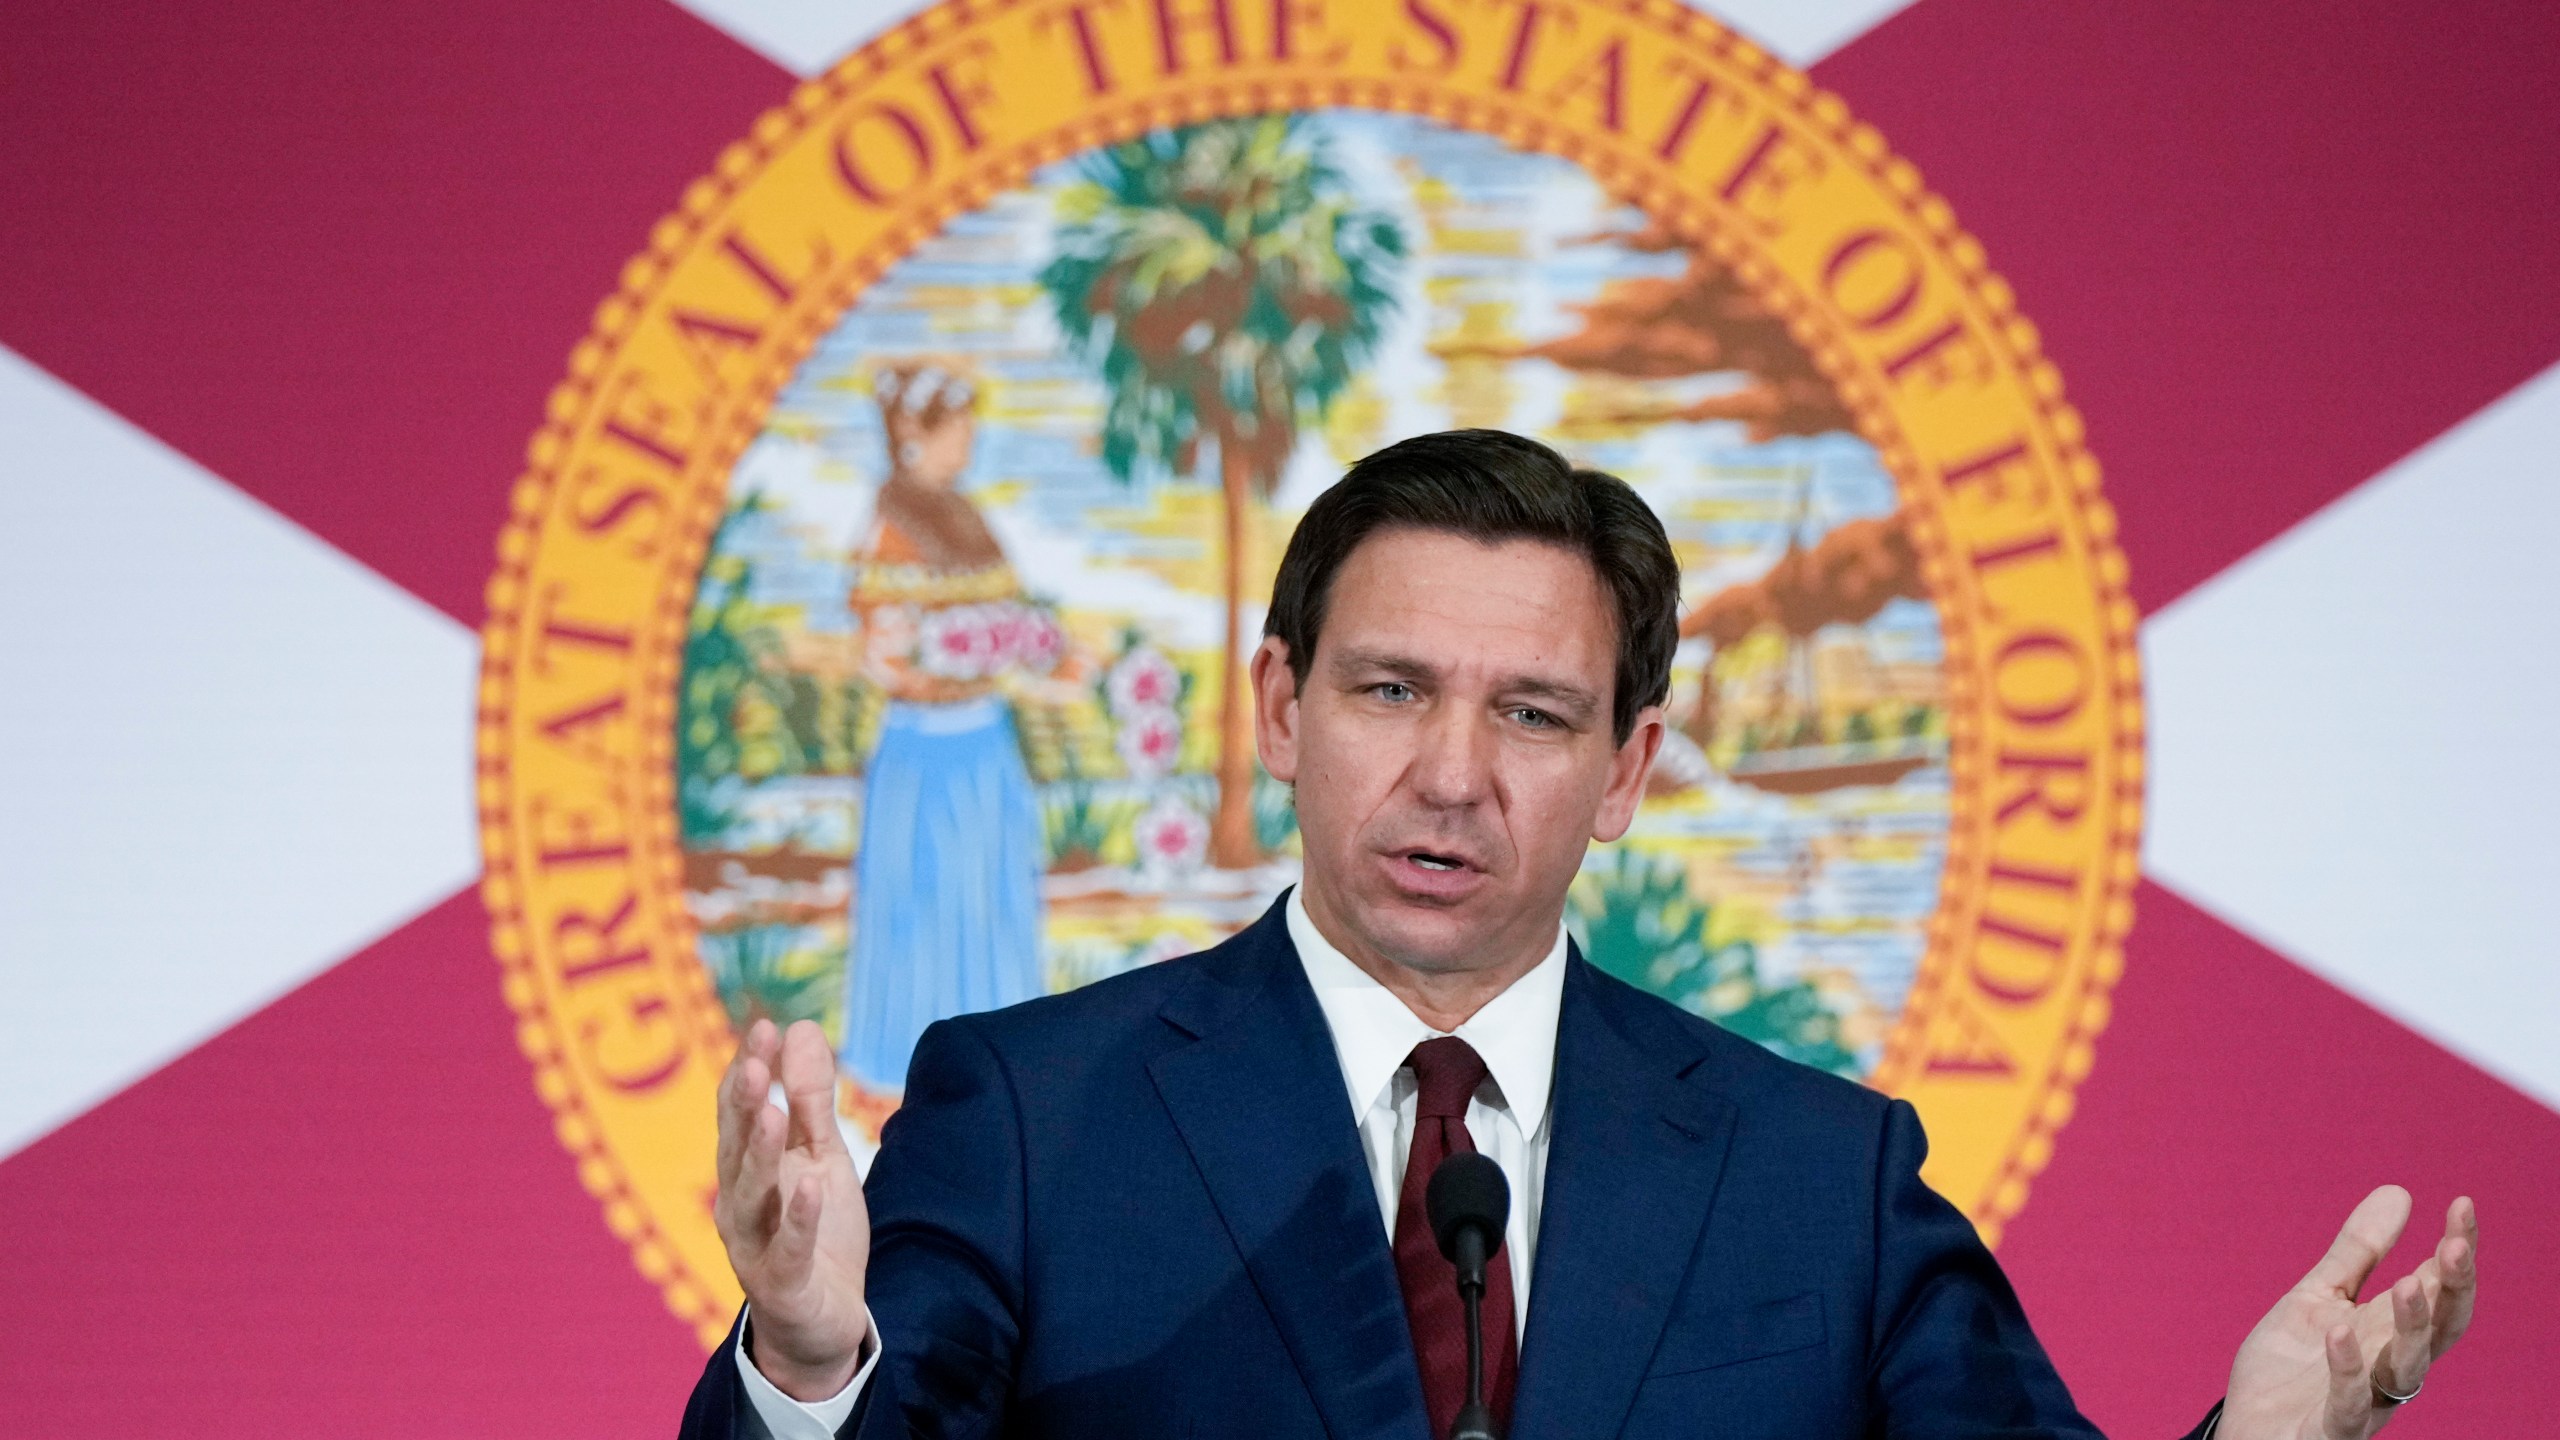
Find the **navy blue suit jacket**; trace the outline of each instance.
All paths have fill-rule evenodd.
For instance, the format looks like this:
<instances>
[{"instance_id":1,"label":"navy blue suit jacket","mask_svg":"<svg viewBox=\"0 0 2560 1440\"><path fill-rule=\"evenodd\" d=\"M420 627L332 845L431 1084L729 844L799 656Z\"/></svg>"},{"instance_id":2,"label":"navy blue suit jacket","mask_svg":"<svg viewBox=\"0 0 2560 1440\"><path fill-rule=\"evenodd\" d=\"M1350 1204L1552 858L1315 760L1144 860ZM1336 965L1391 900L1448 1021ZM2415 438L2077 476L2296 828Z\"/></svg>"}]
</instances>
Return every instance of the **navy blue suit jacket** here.
<instances>
[{"instance_id":1,"label":"navy blue suit jacket","mask_svg":"<svg viewBox=\"0 0 2560 1440\"><path fill-rule=\"evenodd\" d=\"M867 1293L886 1352L843 1435L1148 1440L1428 1440L1425 1406L1390 1248L1328 1031L1277 907L1224 945L1057 996L936 1024L924 1035L865 1189L874 1227ZM1781 1059L1573 958L1563 990L1546 1186L1511 1432L1519 1440L1853 1440L2093 1440L1995 1263L1962 1215L1918 1179L1926 1141L1909 1105ZM684 1418L685 1440L761 1435L727 1345L714 1354Z\"/></svg>"}]
</instances>

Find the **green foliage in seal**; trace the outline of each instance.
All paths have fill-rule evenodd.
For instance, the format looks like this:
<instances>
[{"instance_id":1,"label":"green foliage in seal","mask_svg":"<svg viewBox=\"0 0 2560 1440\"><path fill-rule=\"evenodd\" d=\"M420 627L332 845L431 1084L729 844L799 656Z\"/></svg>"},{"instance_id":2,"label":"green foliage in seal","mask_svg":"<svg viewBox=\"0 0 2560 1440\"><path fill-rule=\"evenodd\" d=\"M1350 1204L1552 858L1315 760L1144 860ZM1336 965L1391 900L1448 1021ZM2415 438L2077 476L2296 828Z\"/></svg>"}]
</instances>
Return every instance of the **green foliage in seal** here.
<instances>
[{"instance_id":1,"label":"green foliage in seal","mask_svg":"<svg viewBox=\"0 0 2560 1440\"><path fill-rule=\"evenodd\" d=\"M1573 890L1567 916L1587 961L1609 974L1667 999L1789 1059L1853 1079L1862 1073L1858 1058L1843 1044L1840 1019L1812 983L1801 978L1773 986L1760 973L1756 947L1746 939L1709 943L1711 905L1690 898L1684 869L1676 863L1621 849L1580 875Z\"/></svg>"},{"instance_id":2,"label":"green foliage in seal","mask_svg":"<svg viewBox=\"0 0 2560 1440\"><path fill-rule=\"evenodd\" d=\"M750 925L723 931L705 930L699 937L700 954L736 1030L742 1035L755 1019L768 1018L781 1028L803 1018L828 1025L830 1004L839 989L840 969L811 962L811 952L796 947L801 931L789 925Z\"/></svg>"},{"instance_id":3,"label":"green foliage in seal","mask_svg":"<svg viewBox=\"0 0 2560 1440\"><path fill-rule=\"evenodd\" d=\"M730 507L713 537L690 616L675 722L675 764L680 833L687 844L716 844L735 822L734 799L741 770L741 746L734 721L741 698L757 683L763 661L776 644L768 629L754 624L749 592L754 566L744 559L726 553L724 544L741 521L768 506L761 496L749 494Z\"/></svg>"},{"instance_id":4,"label":"green foliage in seal","mask_svg":"<svg viewBox=\"0 0 2560 1440\"><path fill-rule=\"evenodd\" d=\"M1362 208L1318 136L1295 115L1265 115L1171 128L1095 151L1080 164L1079 182L1061 197L1055 257L1040 276L1066 340L1098 367L1110 394L1101 436L1104 461L1124 481L1146 470L1190 478L1203 440L1216 442L1229 465L1242 465L1257 498L1276 486L1302 427L1317 421L1370 357L1395 306L1394 282L1408 244L1392 215Z\"/></svg>"}]
</instances>

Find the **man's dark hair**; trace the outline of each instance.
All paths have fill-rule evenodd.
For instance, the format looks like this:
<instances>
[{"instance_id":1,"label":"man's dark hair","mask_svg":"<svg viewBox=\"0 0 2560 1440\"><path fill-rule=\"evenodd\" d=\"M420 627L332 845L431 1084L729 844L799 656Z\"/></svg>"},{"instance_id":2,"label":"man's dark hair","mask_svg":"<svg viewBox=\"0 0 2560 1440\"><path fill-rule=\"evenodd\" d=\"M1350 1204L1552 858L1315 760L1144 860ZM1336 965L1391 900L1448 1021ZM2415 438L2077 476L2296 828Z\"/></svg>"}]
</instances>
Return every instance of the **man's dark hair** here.
<instances>
[{"instance_id":1,"label":"man's dark hair","mask_svg":"<svg viewBox=\"0 0 2560 1440\"><path fill-rule=\"evenodd\" d=\"M1586 557L1613 602L1616 642L1612 727L1617 744L1627 741L1638 709L1665 702L1677 636L1679 569L1660 520L1626 482L1601 472L1573 467L1561 454L1534 440L1497 430L1473 429L1422 435L1398 442L1361 459L1312 505L1292 536L1278 571L1264 632L1287 645L1289 664L1301 688L1307 681L1336 573L1362 541L1382 529L1408 528L1457 533L1486 544L1526 539L1557 545Z\"/></svg>"}]
</instances>

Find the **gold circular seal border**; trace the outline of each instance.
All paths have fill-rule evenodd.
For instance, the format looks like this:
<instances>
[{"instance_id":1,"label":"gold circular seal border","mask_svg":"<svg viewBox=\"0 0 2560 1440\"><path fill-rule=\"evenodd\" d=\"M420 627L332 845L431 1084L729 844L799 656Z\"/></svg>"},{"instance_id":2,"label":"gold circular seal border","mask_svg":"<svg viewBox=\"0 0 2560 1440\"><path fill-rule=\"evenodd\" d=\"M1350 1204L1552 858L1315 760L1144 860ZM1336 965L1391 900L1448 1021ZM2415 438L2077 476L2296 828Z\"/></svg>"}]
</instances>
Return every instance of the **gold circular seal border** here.
<instances>
[{"instance_id":1,"label":"gold circular seal border","mask_svg":"<svg viewBox=\"0 0 2560 1440\"><path fill-rule=\"evenodd\" d=\"M1910 164L1803 75L1674 0L1410 0L1348 8L1336 0L950 0L889 32L758 119L656 227L579 344L530 444L489 585L477 735L485 901L521 1048L584 1184L675 1315L716 1344L739 1299L708 1218L712 1091L734 1037L695 954L673 817L671 724L688 608L731 467L800 361L869 283L945 223L1056 160L1161 126L1268 110L1343 107L1420 115L1574 161L1610 191L1725 263L1782 317L1840 392L1902 491L1946 635L1953 820L1928 953L1872 1083L1919 1105L1936 1139L1930 1173L1994 1242L2048 1158L2107 1017L2137 870L2142 734L2134 608L2080 420L2007 286ZM693 316L690 386L666 373L678 313ZM1894 310L1900 289L1869 261L1904 257L1916 298ZM2049 826L2012 845L1992 814ZM1970 378L1967 394L1916 404L1915 379L1947 391ZM1003 108L1047 110L1044 120L1000 126ZM833 196L822 195L827 145L837 148Z\"/></svg>"}]
</instances>

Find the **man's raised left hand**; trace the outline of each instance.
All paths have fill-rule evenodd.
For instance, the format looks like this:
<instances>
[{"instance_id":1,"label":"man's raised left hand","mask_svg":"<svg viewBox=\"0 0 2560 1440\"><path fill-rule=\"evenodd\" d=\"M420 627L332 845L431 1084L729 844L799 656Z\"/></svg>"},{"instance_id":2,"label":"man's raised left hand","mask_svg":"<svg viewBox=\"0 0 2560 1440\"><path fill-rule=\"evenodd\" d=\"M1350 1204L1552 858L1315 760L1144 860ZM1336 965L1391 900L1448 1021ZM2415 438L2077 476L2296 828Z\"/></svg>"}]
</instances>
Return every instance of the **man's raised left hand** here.
<instances>
[{"instance_id":1,"label":"man's raised left hand","mask_svg":"<svg viewBox=\"0 0 2560 1440\"><path fill-rule=\"evenodd\" d=\"M2359 1304L2356 1298L2379 1261L2395 1244L2412 1212L2410 1193L2394 1184L2374 1190L2353 1211L2326 1255L2254 1328L2237 1354L2214 1440L2368 1440L2398 1412L2392 1396L2412 1397L2436 1360L2460 1338L2471 1321L2476 1293L2477 1218L2472 1200L2458 1197L2448 1209L2444 1234L2425 1261L2384 1291Z\"/></svg>"}]
</instances>

